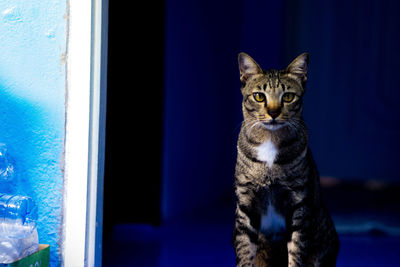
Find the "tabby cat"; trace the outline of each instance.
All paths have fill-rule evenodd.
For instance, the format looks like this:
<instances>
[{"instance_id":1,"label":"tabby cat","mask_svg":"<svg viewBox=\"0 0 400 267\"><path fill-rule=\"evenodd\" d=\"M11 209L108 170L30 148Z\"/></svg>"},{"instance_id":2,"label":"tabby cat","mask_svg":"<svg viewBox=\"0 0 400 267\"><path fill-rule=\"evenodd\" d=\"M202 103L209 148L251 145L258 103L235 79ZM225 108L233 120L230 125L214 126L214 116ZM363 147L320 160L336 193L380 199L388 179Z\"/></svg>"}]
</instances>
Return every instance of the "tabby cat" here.
<instances>
[{"instance_id":1,"label":"tabby cat","mask_svg":"<svg viewBox=\"0 0 400 267\"><path fill-rule=\"evenodd\" d=\"M241 91L243 96L242 109L244 118L237 145L238 153L235 171L235 191L237 199L233 244L235 249L237 266L335 266L339 247L339 240L332 220L320 197L319 175L308 145L308 133L302 117L302 102L307 78L308 54L304 53L299 56L284 70L271 70L263 71L249 55L240 52L239 59L240 79L242 83Z\"/></svg>"}]
</instances>

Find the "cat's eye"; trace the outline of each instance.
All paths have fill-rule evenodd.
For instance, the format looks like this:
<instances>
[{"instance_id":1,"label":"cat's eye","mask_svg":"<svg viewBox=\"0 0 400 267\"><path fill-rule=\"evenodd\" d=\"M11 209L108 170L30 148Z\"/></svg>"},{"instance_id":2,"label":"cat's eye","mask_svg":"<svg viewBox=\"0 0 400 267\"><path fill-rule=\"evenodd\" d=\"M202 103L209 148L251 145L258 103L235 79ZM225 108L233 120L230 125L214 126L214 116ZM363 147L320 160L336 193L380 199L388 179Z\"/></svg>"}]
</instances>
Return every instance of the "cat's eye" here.
<instances>
[{"instance_id":1,"label":"cat's eye","mask_svg":"<svg viewBox=\"0 0 400 267\"><path fill-rule=\"evenodd\" d=\"M283 101L288 103L293 101L295 97L295 94L293 93L285 93L283 96Z\"/></svg>"},{"instance_id":2,"label":"cat's eye","mask_svg":"<svg viewBox=\"0 0 400 267\"><path fill-rule=\"evenodd\" d=\"M265 99L265 95L262 93L253 93L253 95L254 99L258 102L263 102Z\"/></svg>"}]
</instances>

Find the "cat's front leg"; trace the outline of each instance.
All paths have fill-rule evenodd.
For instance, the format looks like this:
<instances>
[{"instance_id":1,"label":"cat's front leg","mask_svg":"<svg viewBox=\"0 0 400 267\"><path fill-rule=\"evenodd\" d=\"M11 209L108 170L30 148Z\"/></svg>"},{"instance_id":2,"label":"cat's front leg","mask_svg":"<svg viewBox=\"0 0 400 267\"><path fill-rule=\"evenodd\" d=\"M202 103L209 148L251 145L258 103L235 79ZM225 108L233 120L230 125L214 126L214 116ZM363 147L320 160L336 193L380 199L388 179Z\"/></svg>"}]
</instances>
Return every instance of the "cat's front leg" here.
<instances>
[{"instance_id":1,"label":"cat's front leg","mask_svg":"<svg viewBox=\"0 0 400 267\"><path fill-rule=\"evenodd\" d=\"M291 235L291 240L287 243L289 259L288 257L288 266L291 267L299 267L306 266L305 262L306 250L305 246L306 246L302 237L303 234L299 231L293 231Z\"/></svg>"},{"instance_id":2,"label":"cat's front leg","mask_svg":"<svg viewBox=\"0 0 400 267\"><path fill-rule=\"evenodd\" d=\"M290 237L290 239L287 245L288 251L288 267L301 267L306 266L306 261L308 249L308 241L309 237L307 236L309 224L308 218L309 213L309 209L304 206L303 207L297 208L294 212L292 218L292 223L291 227L292 231Z\"/></svg>"},{"instance_id":3,"label":"cat's front leg","mask_svg":"<svg viewBox=\"0 0 400 267\"><path fill-rule=\"evenodd\" d=\"M236 256L236 267L253 267L257 251L257 247L256 242L258 235L257 231L251 225L249 216L245 212L241 210L240 206L238 205L236 210L236 214L235 225L233 236L233 245L235 250Z\"/></svg>"}]
</instances>

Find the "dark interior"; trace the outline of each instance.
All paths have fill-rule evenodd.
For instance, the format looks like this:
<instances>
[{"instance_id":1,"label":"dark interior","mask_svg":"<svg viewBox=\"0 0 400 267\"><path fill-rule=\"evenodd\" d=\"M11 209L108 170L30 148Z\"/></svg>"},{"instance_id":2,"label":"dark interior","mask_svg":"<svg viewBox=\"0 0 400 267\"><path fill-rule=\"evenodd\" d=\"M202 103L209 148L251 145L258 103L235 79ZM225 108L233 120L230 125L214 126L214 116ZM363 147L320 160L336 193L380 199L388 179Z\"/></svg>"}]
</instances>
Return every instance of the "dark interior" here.
<instances>
[{"instance_id":1,"label":"dark interior","mask_svg":"<svg viewBox=\"0 0 400 267\"><path fill-rule=\"evenodd\" d=\"M104 211L104 225L107 233L115 223L126 223L139 222L155 224L160 224L161 165L163 105L164 55L164 1L155 1L125 2L123 8L110 0L109 9L108 78L107 103L105 184Z\"/></svg>"},{"instance_id":2,"label":"dark interior","mask_svg":"<svg viewBox=\"0 0 400 267\"><path fill-rule=\"evenodd\" d=\"M240 85L236 55L243 51L249 54L264 68L285 68L299 53L310 52L310 66L304 105L304 118L309 130L310 146L320 172L324 199L333 216L342 243L337 266L396 266L400 243L398 152L400 148L400 110L397 105L397 93L400 88L397 78L397 65L400 60L400 22L397 15L400 3L374 0L360 1L258 1L254 0L212 1L211 0L137 2L109 3L109 32L104 220L103 266L234 266L234 254L230 243L234 211L233 185L237 135L242 121Z\"/></svg>"}]
</instances>

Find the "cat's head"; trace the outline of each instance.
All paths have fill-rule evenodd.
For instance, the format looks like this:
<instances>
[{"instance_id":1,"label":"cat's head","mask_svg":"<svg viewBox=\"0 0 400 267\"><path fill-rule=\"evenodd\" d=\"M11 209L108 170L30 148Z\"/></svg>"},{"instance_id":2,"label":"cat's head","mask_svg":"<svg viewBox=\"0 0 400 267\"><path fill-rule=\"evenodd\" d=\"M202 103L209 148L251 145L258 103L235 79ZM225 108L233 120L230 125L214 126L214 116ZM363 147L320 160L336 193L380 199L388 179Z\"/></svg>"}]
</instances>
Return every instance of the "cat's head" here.
<instances>
[{"instance_id":1,"label":"cat's head","mask_svg":"<svg viewBox=\"0 0 400 267\"><path fill-rule=\"evenodd\" d=\"M245 121L253 121L262 126L269 131L273 131L292 124L302 119L302 99L305 89L305 85L307 78L308 61L309 57L308 53L303 53L293 60L285 70L269 70L263 71L253 58L244 53L239 53L239 59L240 79L242 83L243 105L243 113Z\"/></svg>"}]
</instances>

